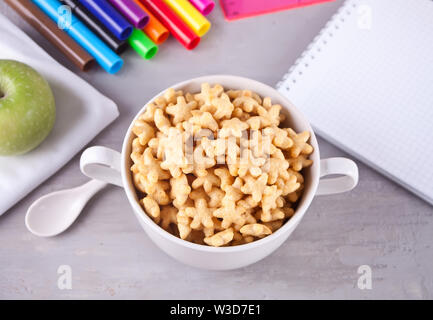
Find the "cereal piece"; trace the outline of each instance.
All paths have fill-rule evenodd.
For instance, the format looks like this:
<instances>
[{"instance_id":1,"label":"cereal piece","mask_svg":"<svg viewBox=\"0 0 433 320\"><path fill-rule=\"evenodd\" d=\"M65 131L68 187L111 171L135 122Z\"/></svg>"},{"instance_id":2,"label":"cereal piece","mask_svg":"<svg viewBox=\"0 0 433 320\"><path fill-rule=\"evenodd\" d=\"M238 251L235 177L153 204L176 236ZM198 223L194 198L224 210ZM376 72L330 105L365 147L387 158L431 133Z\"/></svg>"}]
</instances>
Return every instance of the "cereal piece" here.
<instances>
[{"instance_id":1,"label":"cereal piece","mask_svg":"<svg viewBox=\"0 0 433 320\"><path fill-rule=\"evenodd\" d=\"M276 185L271 185L273 186L266 186L262 197L261 204L263 212L267 213L271 210L276 208L277 206L277 202L276 204L277 199L281 196L282 191L278 189Z\"/></svg>"},{"instance_id":2,"label":"cereal piece","mask_svg":"<svg viewBox=\"0 0 433 320\"><path fill-rule=\"evenodd\" d=\"M133 133L138 137L140 144L144 146L148 143L150 139L154 137L155 133L153 127L143 120L137 119L139 120L136 120L132 129Z\"/></svg>"},{"instance_id":3,"label":"cereal piece","mask_svg":"<svg viewBox=\"0 0 433 320\"><path fill-rule=\"evenodd\" d=\"M246 194L251 194L254 202L259 202L262 200L262 196L268 180L268 176L265 172L256 179L250 175L244 176L245 184L241 187L241 191Z\"/></svg>"},{"instance_id":4,"label":"cereal piece","mask_svg":"<svg viewBox=\"0 0 433 320\"><path fill-rule=\"evenodd\" d=\"M214 185L217 186L220 184L220 180L212 171L208 171L207 175L202 177L198 177L193 181L192 186L193 189L196 189L202 186L207 193L209 193Z\"/></svg>"},{"instance_id":5,"label":"cereal piece","mask_svg":"<svg viewBox=\"0 0 433 320\"><path fill-rule=\"evenodd\" d=\"M155 111L158 107L153 103L150 103L146 105L146 107L144 113L141 114L138 119L141 120L152 123L154 122L154 115Z\"/></svg>"},{"instance_id":6,"label":"cereal piece","mask_svg":"<svg viewBox=\"0 0 433 320\"><path fill-rule=\"evenodd\" d=\"M170 193L174 203L178 206L180 206L184 204L188 198L188 194L189 195L191 191L191 187L189 186L187 178L185 174L181 174L179 177L175 178L174 177L170 179L171 191Z\"/></svg>"},{"instance_id":7,"label":"cereal piece","mask_svg":"<svg viewBox=\"0 0 433 320\"><path fill-rule=\"evenodd\" d=\"M170 186L168 182L166 181L158 181L157 183L153 184L152 188L153 192L148 192L156 202L160 205L165 205L169 204L171 199L167 193L167 189L168 190Z\"/></svg>"},{"instance_id":8,"label":"cereal piece","mask_svg":"<svg viewBox=\"0 0 433 320\"><path fill-rule=\"evenodd\" d=\"M208 207L205 199L197 199L195 202L195 207L189 207L185 209L185 213L186 213L188 217L192 218L192 221L190 225L191 229L198 229L201 225L205 228L213 228L214 226L212 219L212 214L214 209Z\"/></svg>"},{"instance_id":9,"label":"cereal piece","mask_svg":"<svg viewBox=\"0 0 433 320\"><path fill-rule=\"evenodd\" d=\"M233 119L221 121L222 127L219 131L218 136L221 138L225 138L231 136L233 136L238 138L242 137L242 132L248 129L249 125L238 118L231 118Z\"/></svg>"},{"instance_id":10,"label":"cereal piece","mask_svg":"<svg viewBox=\"0 0 433 320\"><path fill-rule=\"evenodd\" d=\"M307 131L302 132L298 134L292 129L287 127L286 131L287 131L289 136L293 141L293 145L290 149L290 153L291 157L295 158L299 156L301 154L305 154L307 155L312 153L313 151L313 147L307 143L310 137L310 133Z\"/></svg>"},{"instance_id":11,"label":"cereal piece","mask_svg":"<svg viewBox=\"0 0 433 320\"><path fill-rule=\"evenodd\" d=\"M204 242L209 245L211 246L218 247L228 244L229 242L233 240L234 233L232 228L229 228L225 230L217 233L212 236L204 238Z\"/></svg>"},{"instance_id":12,"label":"cereal piece","mask_svg":"<svg viewBox=\"0 0 433 320\"><path fill-rule=\"evenodd\" d=\"M287 180L291 177L290 176L287 170L288 170L289 166L289 162L286 160L270 157L272 158L267 159L266 165L262 167L263 171L267 172L268 174L268 184L271 185L275 184L278 178L280 177L286 180Z\"/></svg>"},{"instance_id":13,"label":"cereal piece","mask_svg":"<svg viewBox=\"0 0 433 320\"><path fill-rule=\"evenodd\" d=\"M144 198L141 201L147 214L154 218L159 218L160 216L160 208L157 202L148 195Z\"/></svg>"},{"instance_id":14,"label":"cereal piece","mask_svg":"<svg viewBox=\"0 0 433 320\"><path fill-rule=\"evenodd\" d=\"M265 134L272 136L273 140L272 139L273 144L279 148L283 149L287 149L293 146L293 144L294 144L292 139L288 137L288 132L285 130L275 126L271 126L273 127L268 127L264 129Z\"/></svg>"},{"instance_id":15,"label":"cereal piece","mask_svg":"<svg viewBox=\"0 0 433 320\"><path fill-rule=\"evenodd\" d=\"M132 142L132 145L131 158L135 164L141 161L142 154L145 148L144 147L139 141L139 138L134 138Z\"/></svg>"},{"instance_id":16,"label":"cereal piece","mask_svg":"<svg viewBox=\"0 0 433 320\"><path fill-rule=\"evenodd\" d=\"M285 213L281 210L278 208L266 212L261 210L257 213L260 218L263 222L269 222L277 220L284 219L285 217Z\"/></svg>"},{"instance_id":17,"label":"cereal piece","mask_svg":"<svg viewBox=\"0 0 433 320\"><path fill-rule=\"evenodd\" d=\"M211 188L213 189L209 192L208 193L209 198L208 205L213 208L216 208L220 206L223 198L225 194L225 192L218 188Z\"/></svg>"},{"instance_id":18,"label":"cereal piece","mask_svg":"<svg viewBox=\"0 0 433 320\"><path fill-rule=\"evenodd\" d=\"M221 85L217 84L212 88L210 87L209 83L203 83L201 86L201 91L199 94L195 94L194 96L195 100L199 102L200 106L203 105L211 105L211 102L213 98L217 98L218 97L224 92L224 88Z\"/></svg>"},{"instance_id":19,"label":"cereal piece","mask_svg":"<svg viewBox=\"0 0 433 320\"><path fill-rule=\"evenodd\" d=\"M217 110L213 113L213 117L218 120L222 119L223 118L230 118L232 113L234 109L234 107L230 100L230 98L224 93L218 98L216 97L211 100L211 104L215 106Z\"/></svg>"},{"instance_id":20,"label":"cereal piece","mask_svg":"<svg viewBox=\"0 0 433 320\"><path fill-rule=\"evenodd\" d=\"M148 179L150 183L155 183L159 180L165 179L169 179L170 178L170 174L166 171L163 170L160 165L160 161L154 158L153 156L152 149L148 148L146 148L143 154L141 166L142 166L142 172L146 174Z\"/></svg>"},{"instance_id":21,"label":"cereal piece","mask_svg":"<svg viewBox=\"0 0 433 320\"><path fill-rule=\"evenodd\" d=\"M171 126L171 124L168 118L164 115L164 111L161 109L156 109L154 115L155 126L162 132L166 134L168 134L168 131Z\"/></svg>"},{"instance_id":22,"label":"cereal piece","mask_svg":"<svg viewBox=\"0 0 433 320\"><path fill-rule=\"evenodd\" d=\"M208 157L216 157L217 159L217 163L223 164L225 163L226 141L225 139L220 139L212 140L207 137L203 137L200 142L201 145L205 153Z\"/></svg>"},{"instance_id":23,"label":"cereal piece","mask_svg":"<svg viewBox=\"0 0 433 320\"><path fill-rule=\"evenodd\" d=\"M244 111L249 113L254 111L258 106L259 108L259 104L252 96L252 92L247 90L244 90L240 96L236 97L233 101L233 105L236 107L241 107Z\"/></svg>"},{"instance_id":24,"label":"cereal piece","mask_svg":"<svg viewBox=\"0 0 433 320\"><path fill-rule=\"evenodd\" d=\"M192 115L191 111L197 107L197 102L193 101L194 102L186 102L184 97L183 96L179 96L178 98L177 96L177 103L174 105L170 106L166 108L166 113L169 114L174 117L173 120L173 124L177 124L183 121L189 120L192 116Z\"/></svg>"},{"instance_id":25,"label":"cereal piece","mask_svg":"<svg viewBox=\"0 0 433 320\"><path fill-rule=\"evenodd\" d=\"M163 206L160 212L161 221L160 224L163 229L168 230L169 226L172 224L177 224L177 215L178 211L175 207L169 206Z\"/></svg>"},{"instance_id":26,"label":"cereal piece","mask_svg":"<svg viewBox=\"0 0 433 320\"><path fill-rule=\"evenodd\" d=\"M229 203L228 203L224 206L217 209L213 211L213 215L218 218L222 218L222 225L221 223L222 228L229 228L232 224L239 225L244 225L245 221L245 217L243 215L244 211L245 213L245 208L236 205L235 202L231 202Z\"/></svg>"},{"instance_id":27,"label":"cereal piece","mask_svg":"<svg viewBox=\"0 0 433 320\"><path fill-rule=\"evenodd\" d=\"M261 167L266 163L266 159L254 156L251 150L245 149L242 153L238 166L237 174L241 177L243 177L249 173L254 177L259 177L262 173Z\"/></svg>"},{"instance_id":28,"label":"cereal piece","mask_svg":"<svg viewBox=\"0 0 433 320\"><path fill-rule=\"evenodd\" d=\"M216 163L215 158L206 156L204 153L203 147L200 145L195 148L195 149L193 153L194 159L193 168L194 166L194 172L198 177L202 177L207 175L208 173L206 169L210 168L216 165Z\"/></svg>"},{"instance_id":29,"label":"cereal piece","mask_svg":"<svg viewBox=\"0 0 433 320\"><path fill-rule=\"evenodd\" d=\"M312 165L313 161L309 159L304 155L303 156L302 154L295 158L292 158L288 160L291 168L296 171L300 171L304 168L309 166Z\"/></svg>"},{"instance_id":30,"label":"cereal piece","mask_svg":"<svg viewBox=\"0 0 433 320\"><path fill-rule=\"evenodd\" d=\"M278 178L276 182L278 189L282 191L282 195L285 196L295 191L300 187L300 183L297 182L297 179L295 175L291 175L289 179L287 180L281 179L283 178Z\"/></svg>"},{"instance_id":31,"label":"cereal piece","mask_svg":"<svg viewBox=\"0 0 433 320\"><path fill-rule=\"evenodd\" d=\"M280 118L279 115L281 110L281 106L279 105L274 105L268 110L260 105L257 109L257 111L258 115L262 117L261 118L262 126L267 127L267 126L271 126L273 125L278 126L280 122Z\"/></svg>"},{"instance_id":32,"label":"cereal piece","mask_svg":"<svg viewBox=\"0 0 433 320\"><path fill-rule=\"evenodd\" d=\"M227 168L218 168L214 170L214 174L220 178L221 182L221 189L225 191L227 188L233 184L234 180L233 176L232 176Z\"/></svg>"},{"instance_id":33,"label":"cereal piece","mask_svg":"<svg viewBox=\"0 0 433 320\"><path fill-rule=\"evenodd\" d=\"M222 200L222 205L225 206L230 205L228 204L234 203L241 199L243 196L242 192L238 189L232 186L227 186L226 191L225 189L225 194Z\"/></svg>"},{"instance_id":34,"label":"cereal piece","mask_svg":"<svg viewBox=\"0 0 433 320\"><path fill-rule=\"evenodd\" d=\"M201 128L207 128L213 131L219 130L218 129L218 124L210 112L204 112L200 110L193 110L192 112L191 110L192 116L192 117L187 121L193 125L198 126Z\"/></svg>"},{"instance_id":35,"label":"cereal piece","mask_svg":"<svg viewBox=\"0 0 433 320\"><path fill-rule=\"evenodd\" d=\"M175 91L174 88L169 88L164 92L163 97L165 100L167 104L174 103L176 102L177 97L184 95L182 90Z\"/></svg>"},{"instance_id":36,"label":"cereal piece","mask_svg":"<svg viewBox=\"0 0 433 320\"><path fill-rule=\"evenodd\" d=\"M186 213L186 208L178 211L177 216L177 224L179 232L179 235L181 239L186 239L191 232L191 226L190 228L191 219Z\"/></svg>"},{"instance_id":37,"label":"cereal piece","mask_svg":"<svg viewBox=\"0 0 433 320\"><path fill-rule=\"evenodd\" d=\"M244 225L240 230L240 231L244 236L246 235L250 235L256 237L262 237L270 234L273 232L268 227L262 224L259 224L255 223L257 224L252 224Z\"/></svg>"}]
</instances>

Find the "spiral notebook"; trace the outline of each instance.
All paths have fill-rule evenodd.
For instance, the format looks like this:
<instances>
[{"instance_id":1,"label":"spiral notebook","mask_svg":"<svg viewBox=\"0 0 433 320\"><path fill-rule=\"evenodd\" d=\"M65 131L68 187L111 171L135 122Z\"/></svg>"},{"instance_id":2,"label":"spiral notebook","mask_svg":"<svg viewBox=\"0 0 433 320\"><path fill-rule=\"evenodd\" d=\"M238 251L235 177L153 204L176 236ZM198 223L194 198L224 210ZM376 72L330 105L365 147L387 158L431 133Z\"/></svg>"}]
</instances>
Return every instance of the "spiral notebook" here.
<instances>
[{"instance_id":1,"label":"spiral notebook","mask_svg":"<svg viewBox=\"0 0 433 320\"><path fill-rule=\"evenodd\" d=\"M433 0L347 0L306 50L277 86L279 91L300 108L309 119L318 134L376 169L433 205Z\"/></svg>"}]
</instances>

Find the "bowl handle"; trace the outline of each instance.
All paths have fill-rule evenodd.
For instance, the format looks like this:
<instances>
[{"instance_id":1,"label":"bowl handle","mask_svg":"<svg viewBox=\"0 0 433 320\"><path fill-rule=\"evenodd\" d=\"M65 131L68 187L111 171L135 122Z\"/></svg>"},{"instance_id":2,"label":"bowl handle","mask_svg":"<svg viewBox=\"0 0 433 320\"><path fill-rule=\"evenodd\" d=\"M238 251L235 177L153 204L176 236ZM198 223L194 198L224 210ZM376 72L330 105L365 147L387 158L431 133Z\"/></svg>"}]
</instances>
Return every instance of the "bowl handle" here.
<instances>
[{"instance_id":1,"label":"bowl handle","mask_svg":"<svg viewBox=\"0 0 433 320\"><path fill-rule=\"evenodd\" d=\"M351 160L346 158L336 157L336 158L323 159L321 162L320 179L316 195L324 195L335 194L344 192L352 190L357 184L359 175L357 166L355 162ZM329 175L344 175L341 177L337 177L333 178L323 179L322 178Z\"/></svg>"},{"instance_id":2,"label":"bowl handle","mask_svg":"<svg viewBox=\"0 0 433 320\"><path fill-rule=\"evenodd\" d=\"M114 150L100 146L95 146L87 149L82 153L80 160L80 168L82 173L90 178L102 181L122 187L123 187L121 176L121 154Z\"/></svg>"}]
</instances>

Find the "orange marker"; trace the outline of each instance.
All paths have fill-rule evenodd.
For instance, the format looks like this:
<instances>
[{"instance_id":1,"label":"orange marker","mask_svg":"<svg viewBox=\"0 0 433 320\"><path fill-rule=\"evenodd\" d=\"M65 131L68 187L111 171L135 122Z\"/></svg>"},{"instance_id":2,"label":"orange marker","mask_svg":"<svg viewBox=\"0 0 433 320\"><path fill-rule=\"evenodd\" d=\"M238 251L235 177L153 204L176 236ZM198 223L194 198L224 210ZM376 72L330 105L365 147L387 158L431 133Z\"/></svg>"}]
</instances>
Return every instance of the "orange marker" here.
<instances>
[{"instance_id":1,"label":"orange marker","mask_svg":"<svg viewBox=\"0 0 433 320\"><path fill-rule=\"evenodd\" d=\"M142 29L152 40L154 43L158 45L162 43L168 38L169 34L169 32L157 19L145 6L140 0L135 0L135 1L140 7L142 9L147 13L149 17L149 21L147 25Z\"/></svg>"}]
</instances>

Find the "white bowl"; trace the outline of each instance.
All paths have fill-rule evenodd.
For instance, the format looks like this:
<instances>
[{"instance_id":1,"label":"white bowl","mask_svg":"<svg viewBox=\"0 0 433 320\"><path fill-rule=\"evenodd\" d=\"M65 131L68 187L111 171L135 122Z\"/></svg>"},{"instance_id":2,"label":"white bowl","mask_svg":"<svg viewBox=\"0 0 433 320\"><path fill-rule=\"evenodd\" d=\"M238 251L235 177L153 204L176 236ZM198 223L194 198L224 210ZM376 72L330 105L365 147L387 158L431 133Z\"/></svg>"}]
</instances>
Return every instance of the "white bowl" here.
<instances>
[{"instance_id":1,"label":"white bowl","mask_svg":"<svg viewBox=\"0 0 433 320\"><path fill-rule=\"evenodd\" d=\"M315 195L331 194L349 191L356 186L358 179L358 170L356 164L351 160L344 158L333 158L321 160L316 137L308 121L300 111L275 89L257 81L241 77L226 75L214 75L196 78L178 83L172 86L176 90L182 90L186 92L199 92L201 83L220 84L226 89L247 89L257 93L262 97L271 97L273 103L281 104L283 111L287 116L285 123L297 132L306 131L311 132L310 144L315 148L310 157L313 161L313 165L303 171L305 182L303 194L296 208L294 216L275 232L267 237L248 244L226 247L213 247L191 243L174 236L160 227L147 215L139 204L136 191L132 182L131 168L131 143L134 136L131 129L135 120L144 112L146 105L140 110L132 121L123 142L122 153L103 147L98 146L89 148L83 152L80 165L83 173L92 178L123 186L128 199L138 220L145 231L155 244L172 257L184 263L195 267L216 270L223 270L239 268L259 261L274 251L289 237L301 220L311 203ZM342 175L342 177L320 180L324 175ZM161 95L166 89L154 96L150 101Z\"/></svg>"}]
</instances>

